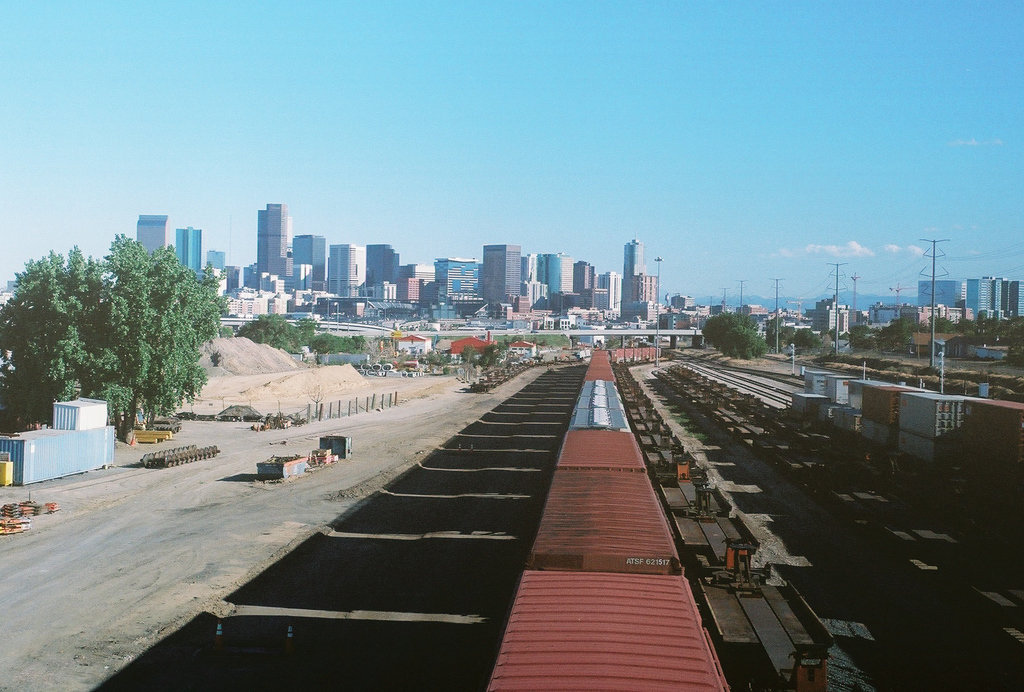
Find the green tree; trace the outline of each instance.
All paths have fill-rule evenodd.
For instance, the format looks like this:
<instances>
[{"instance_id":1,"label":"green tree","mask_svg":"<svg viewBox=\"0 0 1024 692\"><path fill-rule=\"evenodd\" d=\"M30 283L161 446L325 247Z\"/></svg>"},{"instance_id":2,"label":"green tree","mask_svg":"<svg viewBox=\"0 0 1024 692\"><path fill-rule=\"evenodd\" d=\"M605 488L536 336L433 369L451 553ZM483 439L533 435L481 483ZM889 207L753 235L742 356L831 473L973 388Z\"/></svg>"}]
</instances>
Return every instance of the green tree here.
<instances>
[{"instance_id":1,"label":"green tree","mask_svg":"<svg viewBox=\"0 0 1024 692\"><path fill-rule=\"evenodd\" d=\"M193 400L207 380L198 362L200 345L217 334L224 301L217 296L217 279L208 271L200 280L178 261L172 250L164 248L150 255L140 244L121 235L116 238L107 257L101 262L84 258L77 249L71 251L66 266L59 254L27 265L14 298L0 312L0 347L12 354L0 373L0 394L20 408L14 413L25 422L49 420L53 400L70 398L77 389L81 395L105 399L121 440L128 438L140 409L150 416L172 412L184 399ZM25 387L34 385L39 393L27 397ZM42 291L53 292L45 301Z\"/></svg>"},{"instance_id":2,"label":"green tree","mask_svg":"<svg viewBox=\"0 0 1024 692\"><path fill-rule=\"evenodd\" d=\"M880 329L877 335L877 342L880 350L884 350L895 351L901 353L906 353L914 331L915 322L904 318L901 318Z\"/></svg>"},{"instance_id":3,"label":"green tree","mask_svg":"<svg viewBox=\"0 0 1024 692\"><path fill-rule=\"evenodd\" d=\"M298 346L297 330L282 315L274 314L259 315L254 321L243 324L235 334L240 337L245 337L257 343L264 344L287 351L297 350Z\"/></svg>"},{"instance_id":4,"label":"green tree","mask_svg":"<svg viewBox=\"0 0 1024 692\"><path fill-rule=\"evenodd\" d=\"M876 332L867 325L856 325L851 328L849 335L850 344L853 349L872 349L876 347Z\"/></svg>"},{"instance_id":5,"label":"green tree","mask_svg":"<svg viewBox=\"0 0 1024 692\"><path fill-rule=\"evenodd\" d=\"M758 331L754 322L749 316L727 313L708 318L703 328L703 333L706 339L726 356L747 359L758 357L766 353L768 348L767 343Z\"/></svg>"},{"instance_id":6,"label":"green tree","mask_svg":"<svg viewBox=\"0 0 1024 692\"><path fill-rule=\"evenodd\" d=\"M820 336L810 329L795 329L790 341L800 350L807 350L818 349L823 346L823 342Z\"/></svg>"},{"instance_id":7,"label":"green tree","mask_svg":"<svg viewBox=\"0 0 1024 692\"><path fill-rule=\"evenodd\" d=\"M6 359L0 358L0 390L11 418L23 425L51 420L53 402L74 399L81 375L90 365L88 340L103 328L99 310L101 301L102 271L100 264L91 258L86 259L77 247L69 252L67 259L55 253L37 261L28 261L24 271L16 275L17 283L13 298L0 308L0 355L9 354Z\"/></svg>"}]
</instances>

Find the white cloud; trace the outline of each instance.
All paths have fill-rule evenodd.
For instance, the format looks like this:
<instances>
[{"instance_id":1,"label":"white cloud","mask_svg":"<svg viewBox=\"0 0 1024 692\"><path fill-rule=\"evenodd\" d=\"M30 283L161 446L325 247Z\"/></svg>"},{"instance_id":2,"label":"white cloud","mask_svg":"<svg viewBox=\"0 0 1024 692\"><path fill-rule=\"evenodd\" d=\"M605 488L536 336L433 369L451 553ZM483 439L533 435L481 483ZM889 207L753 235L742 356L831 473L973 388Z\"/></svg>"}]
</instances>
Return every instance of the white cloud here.
<instances>
[{"instance_id":1,"label":"white cloud","mask_svg":"<svg viewBox=\"0 0 1024 692\"><path fill-rule=\"evenodd\" d=\"M974 147L997 146L1001 146L1005 143L1001 139L997 138L985 141L980 141L974 138L965 140L963 139L954 140L947 143L950 147Z\"/></svg>"},{"instance_id":2,"label":"white cloud","mask_svg":"<svg viewBox=\"0 0 1024 692\"><path fill-rule=\"evenodd\" d=\"M925 255L925 250L923 248L913 245L908 245L906 249L911 254L918 257Z\"/></svg>"},{"instance_id":3,"label":"white cloud","mask_svg":"<svg viewBox=\"0 0 1024 692\"><path fill-rule=\"evenodd\" d=\"M883 247L885 251L891 254L897 254L903 250L899 245L892 244L888 244Z\"/></svg>"},{"instance_id":4,"label":"white cloud","mask_svg":"<svg viewBox=\"0 0 1024 692\"><path fill-rule=\"evenodd\" d=\"M875 252L868 248L854 241L850 241L843 245L829 245L809 244L804 249L807 254L824 254L836 257L871 257L875 256Z\"/></svg>"}]
</instances>

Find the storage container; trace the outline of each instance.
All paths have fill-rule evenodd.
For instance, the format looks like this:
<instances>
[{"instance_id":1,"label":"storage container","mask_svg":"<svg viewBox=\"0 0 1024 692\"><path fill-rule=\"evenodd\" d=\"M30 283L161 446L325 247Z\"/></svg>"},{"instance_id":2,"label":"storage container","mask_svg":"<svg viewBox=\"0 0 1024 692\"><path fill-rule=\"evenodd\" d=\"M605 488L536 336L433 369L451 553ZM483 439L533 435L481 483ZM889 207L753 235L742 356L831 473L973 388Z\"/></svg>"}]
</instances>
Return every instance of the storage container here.
<instances>
[{"instance_id":1,"label":"storage container","mask_svg":"<svg viewBox=\"0 0 1024 692\"><path fill-rule=\"evenodd\" d=\"M899 451L927 462L950 462L956 459L961 448L958 440L950 439L954 436L936 437L921 436L902 429L899 433Z\"/></svg>"},{"instance_id":2,"label":"storage container","mask_svg":"<svg viewBox=\"0 0 1024 692\"><path fill-rule=\"evenodd\" d=\"M822 394L800 393L792 393L792 410L802 418L809 419L814 419L818 417L818 412L819 408L829 403L828 398Z\"/></svg>"},{"instance_id":3,"label":"storage container","mask_svg":"<svg viewBox=\"0 0 1024 692\"><path fill-rule=\"evenodd\" d=\"M862 415L860 409L849 406L837 408L834 414L835 425L841 429L851 432L858 433L861 431L861 427Z\"/></svg>"},{"instance_id":4,"label":"storage container","mask_svg":"<svg viewBox=\"0 0 1024 692\"><path fill-rule=\"evenodd\" d=\"M57 430L86 430L102 428L108 426L107 401L84 398L80 398L73 401L65 402L57 402L53 404L53 428Z\"/></svg>"},{"instance_id":5,"label":"storage container","mask_svg":"<svg viewBox=\"0 0 1024 692\"><path fill-rule=\"evenodd\" d=\"M906 431L922 437L936 438L950 433L960 428L963 423L963 407L965 397L940 394L931 392L902 392L900 396L899 425L901 431Z\"/></svg>"},{"instance_id":6,"label":"storage container","mask_svg":"<svg viewBox=\"0 0 1024 692\"><path fill-rule=\"evenodd\" d=\"M848 405L854 408L861 409L863 405L862 394L864 386L891 386L892 383L882 381L866 379L853 379L848 382L847 388L848 394Z\"/></svg>"},{"instance_id":7,"label":"storage container","mask_svg":"<svg viewBox=\"0 0 1024 692\"><path fill-rule=\"evenodd\" d=\"M920 390L908 387L895 385L885 385L883 386L863 386L862 391L862 412L864 418L886 425L897 424L899 417L899 397L900 393Z\"/></svg>"},{"instance_id":8,"label":"storage container","mask_svg":"<svg viewBox=\"0 0 1024 692\"><path fill-rule=\"evenodd\" d=\"M0 437L0 452L8 452L14 465L12 482L16 485L24 485L93 470L113 462L114 450L114 427L108 427L69 431L48 429L21 433L12 437Z\"/></svg>"},{"instance_id":9,"label":"storage container","mask_svg":"<svg viewBox=\"0 0 1024 692\"><path fill-rule=\"evenodd\" d=\"M308 459L304 457L290 460L274 459L257 463L257 475L259 479L266 480L273 480L287 478L302 475L306 470L308 466Z\"/></svg>"},{"instance_id":10,"label":"storage container","mask_svg":"<svg viewBox=\"0 0 1024 692\"><path fill-rule=\"evenodd\" d=\"M828 375L825 379L825 394L833 403L845 405L849 402L848 384L852 378L846 375Z\"/></svg>"},{"instance_id":11,"label":"storage container","mask_svg":"<svg viewBox=\"0 0 1024 692\"><path fill-rule=\"evenodd\" d=\"M994 470L1001 469L1017 469L1024 466L1024 403L993 400L969 399L964 403L964 423L962 428L965 449L971 449L970 466L987 466Z\"/></svg>"},{"instance_id":12,"label":"storage container","mask_svg":"<svg viewBox=\"0 0 1024 692\"><path fill-rule=\"evenodd\" d=\"M319 448L329 450L330 453L337 455L339 459L346 459L352 457L352 437L332 435L330 436L324 436L319 438Z\"/></svg>"},{"instance_id":13,"label":"storage container","mask_svg":"<svg viewBox=\"0 0 1024 692\"><path fill-rule=\"evenodd\" d=\"M890 447L895 447L898 442L898 427L894 425L879 423L870 419L862 415L861 422L861 435L865 438L879 445Z\"/></svg>"},{"instance_id":14,"label":"storage container","mask_svg":"<svg viewBox=\"0 0 1024 692\"><path fill-rule=\"evenodd\" d=\"M804 372L805 393L811 393L826 396L826 378L834 373L819 370L805 369Z\"/></svg>"}]
</instances>

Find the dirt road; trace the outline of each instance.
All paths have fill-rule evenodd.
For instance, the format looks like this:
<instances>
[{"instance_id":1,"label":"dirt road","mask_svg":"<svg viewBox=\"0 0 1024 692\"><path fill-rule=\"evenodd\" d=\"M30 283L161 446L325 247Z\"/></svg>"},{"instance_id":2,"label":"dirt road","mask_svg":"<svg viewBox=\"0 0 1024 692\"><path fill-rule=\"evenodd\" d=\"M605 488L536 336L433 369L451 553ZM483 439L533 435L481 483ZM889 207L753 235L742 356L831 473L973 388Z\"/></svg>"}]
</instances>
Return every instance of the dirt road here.
<instances>
[{"instance_id":1,"label":"dirt road","mask_svg":"<svg viewBox=\"0 0 1024 692\"><path fill-rule=\"evenodd\" d=\"M60 513L37 518L31 532L0 539L0 608L4 633L0 649L0 690L80 690L95 687L173 628L200 612L218 610L222 598L388 479L541 373L535 369L487 394L467 394L451 379L439 390L387 410L285 430L252 433L247 424L190 422L171 444L218 444L223 452L217 458L168 469L144 469L131 466L151 447L118 449L115 468L22 488L0 488L0 503L24 499L30 489L34 500L61 503ZM321 434L347 434L354 438L354 459L284 483L264 484L251 482L256 462L275 454L309 451Z\"/></svg>"}]
</instances>

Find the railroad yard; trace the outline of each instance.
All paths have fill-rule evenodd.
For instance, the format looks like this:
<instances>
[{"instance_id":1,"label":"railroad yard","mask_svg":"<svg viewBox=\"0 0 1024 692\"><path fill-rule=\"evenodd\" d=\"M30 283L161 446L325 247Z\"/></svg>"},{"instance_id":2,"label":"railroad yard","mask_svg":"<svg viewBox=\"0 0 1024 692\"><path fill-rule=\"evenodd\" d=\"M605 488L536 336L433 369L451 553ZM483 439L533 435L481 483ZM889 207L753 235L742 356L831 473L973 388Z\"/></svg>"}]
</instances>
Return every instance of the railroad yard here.
<instances>
[{"instance_id":1,"label":"railroad yard","mask_svg":"<svg viewBox=\"0 0 1024 692\"><path fill-rule=\"evenodd\" d=\"M1024 680L1024 561L1011 537L971 519L969 506L948 507L942 484L920 466L899 465L853 437L795 418L789 404L805 388L784 363L766 373L734 368L681 352L654 364L594 362L529 370L475 395L456 387L370 415L295 429L230 435L216 456L164 469L119 468L39 486L38 503L60 500L60 514L40 517L32 532L6 539L4 565L24 578L0 583L0 613L22 635L0 650L1 689L279 689L310 685L352 689L530 689L584 666L569 639L594 652L609 642L572 623L615 604L634 610L645 604L622 600L625 593L679 583L675 635L706 630L714 651L683 637L688 662L680 669L663 647L644 665L651 681L630 686L646 690L670 675L663 688L742 689L1023 689ZM255 458L307 448L321 434L352 435L355 458L285 482L255 482ZM190 422L171 445L205 444L216 423ZM600 656L604 676L621 648L651 646L639 629ZM586 581L595 573L613 572L623 585L603 592ZM528 626L539 602L545 624L539 631ZM665 626L665 614L651 609L651 627ZM609 616L608 627L631 630L633 626ZM650 349L637 349L627 360L650 358ZM545 642L537 632L566 632Z\"/></svg>"}]
</instances>

